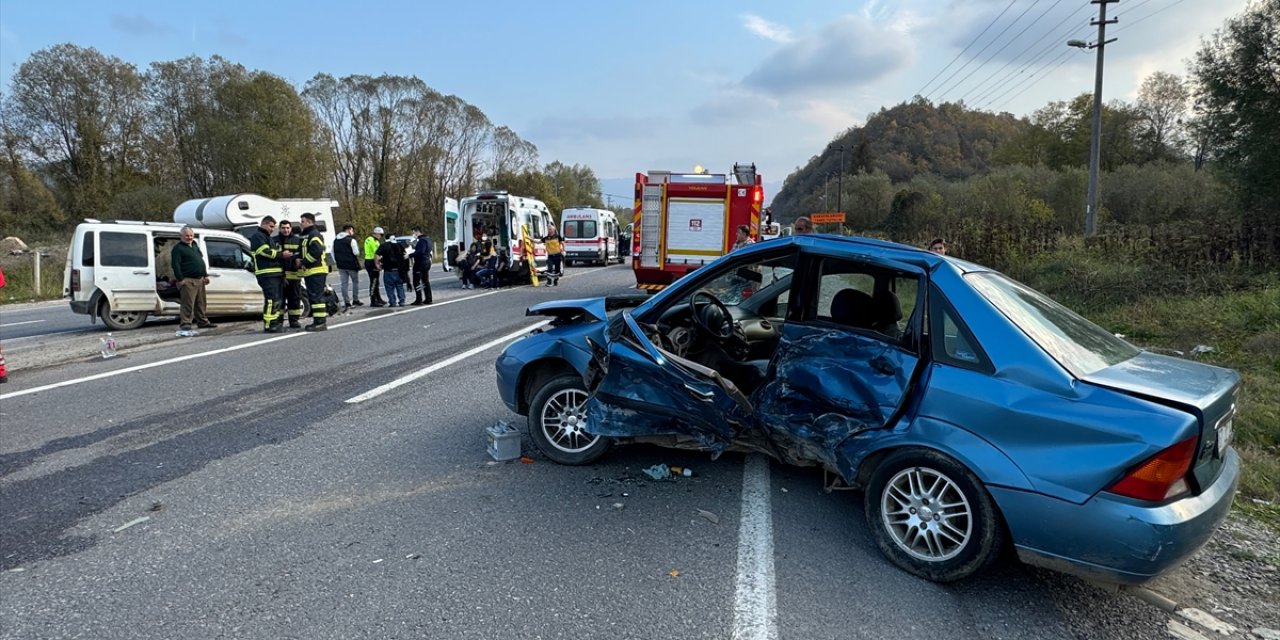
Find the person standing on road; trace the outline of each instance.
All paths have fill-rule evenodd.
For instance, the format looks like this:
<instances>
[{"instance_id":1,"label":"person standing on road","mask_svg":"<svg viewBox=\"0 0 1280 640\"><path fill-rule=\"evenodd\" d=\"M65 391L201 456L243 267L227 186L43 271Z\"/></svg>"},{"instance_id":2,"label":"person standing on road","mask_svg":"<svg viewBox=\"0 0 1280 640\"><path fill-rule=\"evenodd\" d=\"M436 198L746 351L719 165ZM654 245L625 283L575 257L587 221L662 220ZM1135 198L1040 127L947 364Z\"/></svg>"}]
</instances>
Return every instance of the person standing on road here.
<instances>
[{"instance_id":1,"label":"person standing on road","mask_svg":"<svg viewBox=\"0 0 1280 640\"><path fill-rule=\"evenodd\" d=\"M414 238L413 264L412 281L415 293L415 300L412 304L416 306L432 304L433 299L429 277L429 272L433 258L433 246L431 238L423 233L421 227L415 226L412 231Z\"/></svg>"},{"instance_id":2,"label":"person standing on road","mask_svg":"<svg viewBox=\"0 0 1280 640\"><path fill-rule=\"evenodd\" d=\"M254 262L254 272L264 296L263 324L265 333L280 333L283 329L280 315L283 302L283 263L293 257L292 253L283 251L271 236L276 227L276 220L269 215L264 217L250 238L251 255Z\"/></svg>"},{"instance_id":3,"label":"person standing on road","mask_svg":"<svg viewBox=\"0 0 1280 640\"><path fill-rule=\"evenodd\" d=\"M547 271L555 276L551 280L552 286L558 286L558 279L563 274L564 240L554 224L550 224L546 235L541 239L544 243L547 257ZM529 265L533 266L532 256L528 256L530 260Z\"/></svg>"},{"instance_id":4,"label":"person standing on road","mask_svg":"<svg viewBox=\"0 0 1280 640\"><path fill-rule=\"evenodd\" d=\"M734 243L730 251L735 251L754 243L750 237L750 227L744 224L737 227L735 244Z\"/></svg>"},{"instance_id":5,"label":"person standing on road","mask_svg":"<svg viewBox=\"0 0 1280 640\"><path fill-rule=\"evenodd\" d=\"M326 259L326 244L315 222L314 213L303 213L301 217L302 234L300 238L300 275L304 282L311 310L312 323L305 327L305 331L323 331L327 329L327 320L328 312L325 297L325 290L329 268Z\"/></svg>"},{"instance_id":6,"label":"person standing on road","mask_svg":"<svg viewBox=\"0 0 1280 640\"><path fill-rule=\"evenodd\" d=\"M371 307L387 306L379 292L379 271L375 257L382 244L384 233L383 229L379 226L373 229L370 236L364 240L363 247L365 267L370 279L369 298Z\"/></svg>"},{"instance_id":7,"label":"person standing on road","mask_svg":"<svg viewBox=\"0 0 1280 640\"><path fill-rule=\"evenodd\" d=\"M302 277L300 271L301 233L294 233L292 222L288 220L281 220L278 224L278 236L277 241L282 249L290 252L295 256L284 264L283 298L288 320L289 329L296 329L301 328L304 301L307 297L304 293Z\"/></svg>"},{"instance_id":8,"label":"person standing on road","mask_svg":"<svg viewBox=\"0 0 1280 640\"><path fill-rule=\"evenodd\" d=\"M210 282L204 257L195 243L194 230L189 226L184 226L180 231L180 242L175 245L171 252L171 267L180 288L180 325L178 336L189 337L199 335L192 327L193 322L201 329L217 328L206 316L206 285Z\"/></svg>"},{"instance_id":9,"label":"person standing on road","mask_svg":"<svg viewBox=\"0 0 1280 640\"><path fill-rule=\"evenodd\" d=\"M793 230L796 235L809 234L813 233L814 228L811 219L806 216L801 216L796 218L793 224Z\"/></svg>"},{"instance_id":10,"label":"person standing on road","mask_svg":"<svg viewBox=\"0 0 1280 640\"><path fill-rule=\"evenodd\" d=\"M948 249L945 239L941 238L936 238L931 241L928 247L928 250L937 254L943 255L947 255Z\"/></svg>"},{"instance_id":11,"label":"person standing on road","mask_svg":"<svg viewBox=\"0 0 1280 640\"><path fill-rule=\"evenodd\" d=\"M406 260L403 247L396 241L394 236L389 236L381 245L374 256L378 269L382 271L387 298L387 306L393 307L404 306L405 294L405 289L401 274L402 263Z\"/></svg>"},{"instance_id":12,"label":"person standing on road","mask_svg":"<svg viewBox=\"0 0 1280 640\"><path fill-rule=\"evenodd\" d=\"M344 224L341 233L334 239L333 254L340 278L340 291L344 305L343 312L347 311L350 306L362 306L359 296L358 274L361 268L360 263L361 252L358 242L355 237L354 226L350 224Z\"/></svg>"}]
</instances>

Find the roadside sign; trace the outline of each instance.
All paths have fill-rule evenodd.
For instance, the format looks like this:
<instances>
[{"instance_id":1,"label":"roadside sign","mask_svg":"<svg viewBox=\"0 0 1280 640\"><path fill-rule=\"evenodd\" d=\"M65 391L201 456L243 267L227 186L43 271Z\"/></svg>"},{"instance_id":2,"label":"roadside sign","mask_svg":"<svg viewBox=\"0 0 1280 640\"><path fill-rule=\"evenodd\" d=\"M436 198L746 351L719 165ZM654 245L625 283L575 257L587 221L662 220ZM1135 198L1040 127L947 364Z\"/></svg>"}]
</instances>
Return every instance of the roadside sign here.
<instances>
[{"instance_id":1,"label":"roadside sign","mask_svg":"<svg viewBox=\"0 0 1280 640\"><path fill-rule=\"evenodd\" d=\"M838 212L836 213L815 213L810 215L809 217L812 222L816 224L831 223L839 223L843 224L845 221L845 213Z\"/></svg>"}]
</instances>

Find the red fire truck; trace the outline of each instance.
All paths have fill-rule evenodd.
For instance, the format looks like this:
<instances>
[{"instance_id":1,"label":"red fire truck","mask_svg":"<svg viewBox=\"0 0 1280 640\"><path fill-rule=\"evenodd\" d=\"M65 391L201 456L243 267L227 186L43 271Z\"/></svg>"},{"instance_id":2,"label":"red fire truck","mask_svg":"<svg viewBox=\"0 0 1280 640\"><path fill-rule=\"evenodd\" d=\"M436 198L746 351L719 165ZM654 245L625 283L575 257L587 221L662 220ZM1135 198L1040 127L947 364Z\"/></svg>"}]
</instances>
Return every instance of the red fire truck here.
<instances>
[{"instance_id":1,"label":"red fire truck","mask_svg":"<svg viewBox=\"0 0 1280 640\"><path fill-rule=\"evenodd\" d=\"M734 165L732 174L691 173L687 174L659 171L636 174L632 246L632 264L638 288L653 291L662 289L677 279L727 253L734 243L738 225L749 225L753 239L758 237L763 196L762 180L753 164L739 163Z\"/></svg>"}]
</instances>

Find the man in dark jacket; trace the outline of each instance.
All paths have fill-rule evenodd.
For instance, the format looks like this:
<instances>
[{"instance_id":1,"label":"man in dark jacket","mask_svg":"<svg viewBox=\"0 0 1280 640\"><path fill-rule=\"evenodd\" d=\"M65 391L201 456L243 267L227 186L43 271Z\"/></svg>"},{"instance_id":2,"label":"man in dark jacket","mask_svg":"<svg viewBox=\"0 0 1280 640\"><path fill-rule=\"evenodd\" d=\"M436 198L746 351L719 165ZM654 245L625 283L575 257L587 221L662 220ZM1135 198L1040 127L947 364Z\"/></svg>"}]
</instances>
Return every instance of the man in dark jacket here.
<instances>
[{"instance_id":1,"label":"man in dark jacket","mask_svg":"<svg viewBox=\"0 0 1280 640\"><path fill-rule=\"evenodd\" d=\"M305 293L300 268L301 242L302 235L300 231L296 233L290 220L281 220L278 224L278 235L276 239L282 250L291 252L295 256L284 264L283 296L284 304L287 313L288 325L290 329L302 328L301 321L303 313L304 302L308 297Z\"/></svg>"},{"instance_id":2,"label":"man in dark jacket","mask_svg":"<svg viewBox=\"0 0 1280 640\"><path fill-rule=\"evenodd\" d=\"M312 323L305 327L305 331L323 331L327 329L327 319L328 313L325 298L325 289L328 271L326 243L315 223L315 216L311 213L302 213L301 218L302 233L299 240L300 274L305 285L311 311Z\"/></svg>"},{"instance_id":3,"label":"man in dark jacket","mask_svg":"<svg viewBox=\"0 0 1280 640\"><path fill-rule=\"evenodd\" d=\"M359 244L355 237L355 227L350 224L345 224L335 239L332 253L340 276L340 289L344 305L344 312L351 306L362 306L359 296L359 281L358 274L361 270L360 261L361 252Z\"/></svg>"},{"instance_id":4,"label":"man in dark jacket","mask_svg":"<svg viewBox=\"0 0 1280 640\"><path fill-rule=\"evenodd\" d=\"M180 311L181 324L178 335L184 337L199 335L192 329L192 323L203 329L211 329L217 327L206 317L206 286L209 282L207 268L202 254L194 241L194 230L189 226L184 226L180 231L180 242L175 245L171 253L171 264L175 280L179 283L181 304Z\"/></svg>"},{"instance_id":5,"label":"man in dark jacket","mask_svg":"<svg viewBox=\"0 0 1280 640\"><path fill-rule=\"evenodd\" d=\"M281 313L283 302L283 264L294 257L292 253L281 249L272 237L276 224L275 218L268 215L263 218L259 226L250 237L250 249L254 264L254 271L264 296L264 309L263 313L264 331L268 333L279 333L283 331Z\"/></svg>"},{"instance_id":6,"label":"man in dark jacket","mask_svg":"<svg viewBox=\"0 0 1280 640\"><path fill-rule=\"evenodd\" d=\"M421 227L415 226L412 231L414 237L413 266L412 280L415 293L415 300L412 304L416 306L432 304L433 299L429 278L429 272L433 258L433 246L431 238L423 233Z\"/></svg>"}]
</instances>

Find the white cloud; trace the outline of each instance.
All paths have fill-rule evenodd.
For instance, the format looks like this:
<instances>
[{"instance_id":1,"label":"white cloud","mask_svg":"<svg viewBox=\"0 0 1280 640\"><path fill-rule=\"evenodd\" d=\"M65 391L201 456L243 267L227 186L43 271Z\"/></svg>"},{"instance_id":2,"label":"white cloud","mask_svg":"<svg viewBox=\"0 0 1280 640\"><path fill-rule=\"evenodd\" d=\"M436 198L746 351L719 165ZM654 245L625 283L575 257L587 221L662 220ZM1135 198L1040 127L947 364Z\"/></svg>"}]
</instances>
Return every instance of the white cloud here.
<instances>
[{"instance_id":1,"label":"white cloud","mask_svg":"<svg viewBox=\"0 0 1280 640\"><path fill-rule=\"evenodd\" d=\"M793 37L789 29L785 26L770 22L762 17L751 14L744 14L742 18L743 24L747 30L764 39L781 44L787 44L793 41Z\"/></svg>"},{"instance_id":2,"label":"white cloud","mask_svg":"<svg viewBox=\"0 0 1280 640\"><path fill-rule=\"evenodd\" d=\"M812 36L793 41L767 57L742 80L745 86L770 94L781 95L846 90L879 79L911 64L915 52L907 39L896 37L887 38L864 16L848 15L836 19Z\"/></svg>"}]
</instances>

